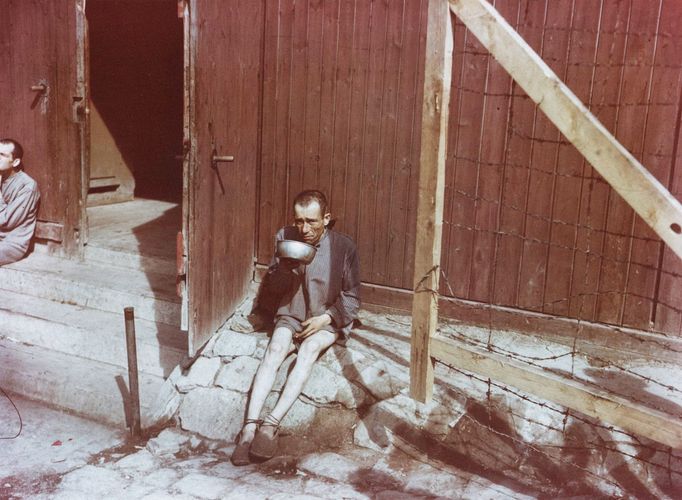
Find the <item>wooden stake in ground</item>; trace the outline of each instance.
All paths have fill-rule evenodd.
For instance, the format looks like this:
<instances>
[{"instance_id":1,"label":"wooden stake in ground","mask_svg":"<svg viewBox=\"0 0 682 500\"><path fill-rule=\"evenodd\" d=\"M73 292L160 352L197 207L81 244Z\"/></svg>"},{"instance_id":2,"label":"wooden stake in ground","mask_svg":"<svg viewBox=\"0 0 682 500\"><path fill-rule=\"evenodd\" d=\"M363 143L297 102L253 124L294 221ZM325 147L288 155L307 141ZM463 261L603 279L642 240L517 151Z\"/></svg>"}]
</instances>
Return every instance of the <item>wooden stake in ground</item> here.
<instances>
[{"instance_id":1,"label":"wooden stake in ground","mask_svg":"<svg viewBox=\"0 0 682 500\"><path fill-rule=\"evenodd\" d=\"M438 317L438 288L440 268L447 131L451 76L453 39L450 14L446 0L429 0L428 10L424 90L422 111L420 167L418 190L417 223L414 277L415 292L413 300L410 375L410 394L416 400L425 402L431 399L433 382L433 362L430 355L430 339L435 333Z\"/></svg>"}]
</instances>

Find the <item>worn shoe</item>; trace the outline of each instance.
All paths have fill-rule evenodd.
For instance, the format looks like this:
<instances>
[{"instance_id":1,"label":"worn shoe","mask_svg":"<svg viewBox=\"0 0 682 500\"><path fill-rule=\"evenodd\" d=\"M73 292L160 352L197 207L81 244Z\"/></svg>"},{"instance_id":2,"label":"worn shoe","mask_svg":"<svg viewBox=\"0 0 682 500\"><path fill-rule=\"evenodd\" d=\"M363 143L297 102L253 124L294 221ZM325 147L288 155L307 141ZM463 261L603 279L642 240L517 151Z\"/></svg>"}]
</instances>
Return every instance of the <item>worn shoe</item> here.
<instances>
[{"instance_id":1,"label":"worn shoe","mask_svg":"<svg viewBox=\"0 0 682 500\"><path fill-rule=\"evenodd\" d=\"M268 415L263 422L257 431L250 447L250 456L258 460L267 460L273 457L277 450L278 440L278 436L280 421L270 415ZM275 427L275 434L271 437L262 430L263 427Z\"/></svg>"},{"instance_id":2,"label":"worn shoe","mask_svg":"<svg viewBox=\"0 0 682 500\"><path fill-rule=\"evenodd\" d=\"M249 452L252 442L251 441L240 443L243 430L237 435L237 444L230 458L231 463L236 466L243 466L251 463ZM244 424L244 426L251 424L261 425L262 420L247 419Z\"/></svg>"}]
</instances>

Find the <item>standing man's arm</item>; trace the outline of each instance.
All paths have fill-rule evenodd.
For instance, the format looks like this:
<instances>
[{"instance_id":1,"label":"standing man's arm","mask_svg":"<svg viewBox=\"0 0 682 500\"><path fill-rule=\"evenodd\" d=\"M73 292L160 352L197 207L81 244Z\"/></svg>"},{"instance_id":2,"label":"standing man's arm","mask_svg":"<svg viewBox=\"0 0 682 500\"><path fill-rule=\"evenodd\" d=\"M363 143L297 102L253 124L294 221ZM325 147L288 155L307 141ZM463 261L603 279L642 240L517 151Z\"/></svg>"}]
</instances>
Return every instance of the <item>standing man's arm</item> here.
<instances>
[{"instance_id":1,"label":"standing man's arm","mask_svg":"<svg viewBox=\"0 0 682 500\"><path fill-rule=\"evenodd\" d=\"M22 187L17 195L8 205L0 195L0 229L7 231L13 230L27 219L35 210L39 197L39 193L37 189L33 189L29 185Z\"/></svg>"}]
</instances>

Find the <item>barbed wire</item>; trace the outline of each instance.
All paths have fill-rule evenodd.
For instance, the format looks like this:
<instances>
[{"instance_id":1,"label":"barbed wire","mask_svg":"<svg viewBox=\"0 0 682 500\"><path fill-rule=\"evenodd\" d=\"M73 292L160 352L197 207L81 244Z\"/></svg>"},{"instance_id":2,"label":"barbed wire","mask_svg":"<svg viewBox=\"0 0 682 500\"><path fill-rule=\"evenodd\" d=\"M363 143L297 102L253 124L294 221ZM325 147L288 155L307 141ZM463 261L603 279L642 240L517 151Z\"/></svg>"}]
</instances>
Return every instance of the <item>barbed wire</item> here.
<instances>
[{"instance_id":1,"label":"barbed wire","mask_svg":"<svg viewBox=\"0 0 682 500\"><path fill-rule=\"evenodd\" d=\"M601 424L575 414L568 409L562 409L556 408L546 402L536 400L508 386L460 369L442 361L437 361L448 369L468 378L484 384L489 387L486 393L488 397L488 405L504 413L508 413L518 418L560 434L565 441L590 445L594 449L601 449L617 453L646 464L663 470L670 475L674 474L682 478L682 469L675 469L672 465L672 459L681 460L682 456L675 455L670 447L663 449L643 443L638 436L613 426ZM641 456L633 454L621 449L607 446L600 442L589 441L566 434L565 423L568 417L587 425L611 433L623 435L629 439L624 444L632 444L633 440L638 447L651 452L665 455L667 459L667 465L663 465ZM490 398L491 386L533 405L564 416L564 428L558 428L517 413L510 407L497 404ZM535 447L527 442L510 435L501 433L507 438L514 439L525 446ZM460 389L452 388L467 401L471 401L472 397ZM480 425L493 432L500 433L499 431L476 421ZM590 471L591 475L604 479L606 479L602 476ZM556 448L566 448L562 445L550 445ZM476 420L465 413L465 417Z\"/></svg>"}]
</instances>

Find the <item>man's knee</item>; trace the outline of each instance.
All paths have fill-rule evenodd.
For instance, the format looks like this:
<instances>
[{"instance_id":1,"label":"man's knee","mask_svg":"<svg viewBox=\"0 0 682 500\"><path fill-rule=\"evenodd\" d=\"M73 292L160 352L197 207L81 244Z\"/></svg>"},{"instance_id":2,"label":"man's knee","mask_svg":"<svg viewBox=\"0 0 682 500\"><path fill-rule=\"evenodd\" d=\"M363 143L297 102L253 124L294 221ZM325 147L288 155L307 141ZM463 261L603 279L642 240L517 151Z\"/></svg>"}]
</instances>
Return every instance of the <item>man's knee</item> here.
<instances>
[{"instance_id":1,"label":"man's knee","mask_svg":"<svg viewBox=\"0 0 682 500\"><path fill-rule=\"evenodd\" d=\"M284 339L277 339L273 338L270 343L269 343L264 356L263 361L267 363L272 362L277 363L281 363L286 356L289 352L289 347L290 339L289 342L285 342Z\"/></svg>"},{"instance_id":2,"label":"man's knee","mask_svg":"<svg viewBox=\"0 0 682 500\"><path fill-rule=\"evenodd\" d=\"M315 361L324 349L333 343L335 336L330 332L324 332L326 333L330 333L322 338L317 335L311 337L305 340L301 345L299 349L299 358L303 357L309 360Z\"/></svg>"}]
</instances>

